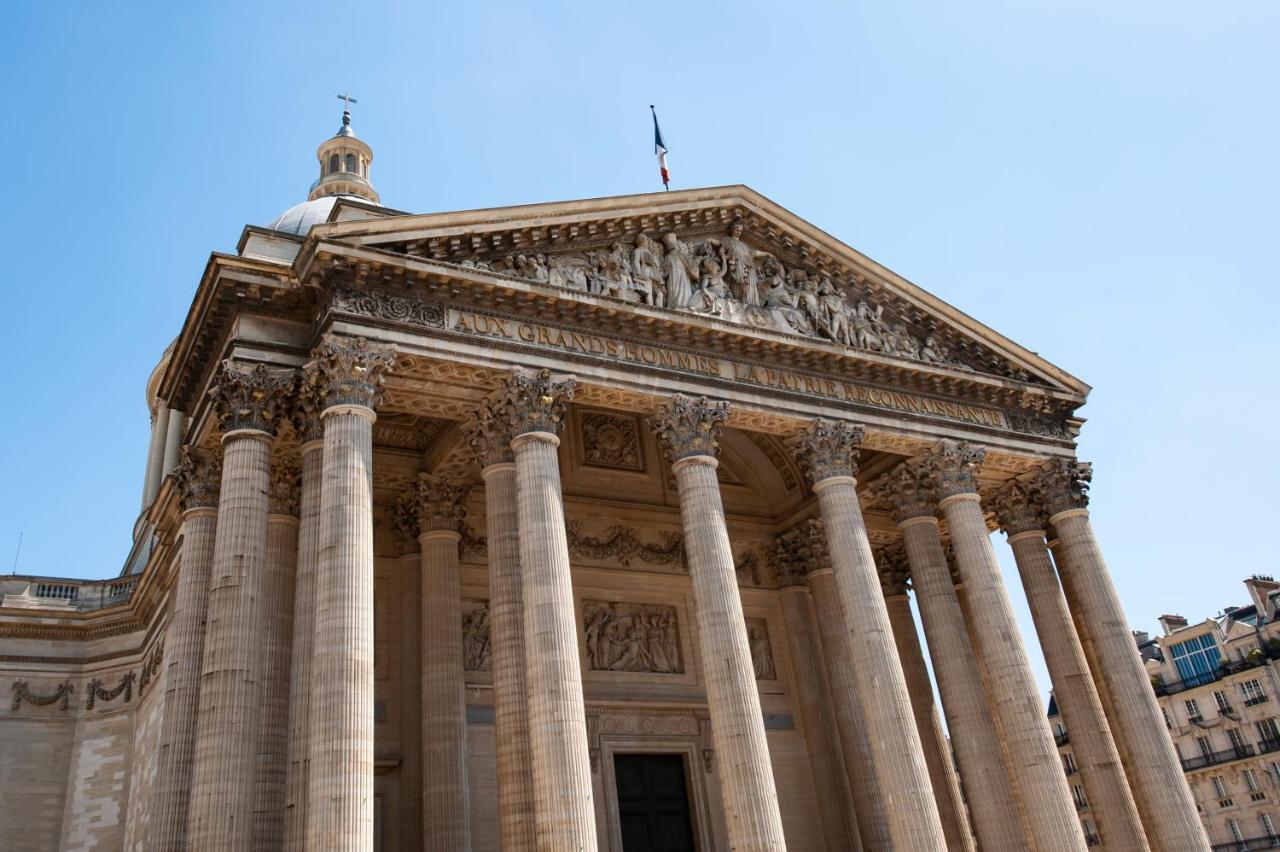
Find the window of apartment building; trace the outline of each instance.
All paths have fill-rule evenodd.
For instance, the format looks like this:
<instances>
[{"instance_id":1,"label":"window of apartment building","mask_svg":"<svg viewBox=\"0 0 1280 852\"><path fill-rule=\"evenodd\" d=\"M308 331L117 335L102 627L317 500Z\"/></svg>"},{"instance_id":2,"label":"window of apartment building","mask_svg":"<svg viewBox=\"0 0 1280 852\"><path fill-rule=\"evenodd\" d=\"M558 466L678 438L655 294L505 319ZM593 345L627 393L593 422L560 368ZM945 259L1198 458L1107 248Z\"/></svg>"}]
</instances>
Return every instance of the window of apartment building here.
<instances>
[{"instance_id":1,"label":"window of apartment building","mask_svg":"<svg viewBox=\"0 0 1280 852\"><path fill-rule=\"evenodd\" d=\"M1170 649L1179 677L1185 682L1191 684L1208 683L1214 679L1220 666L1221 654L1212 634L1204 634L1189 640L1172 645Z\"/></svg>"},{"instance_id":2,"label":"window of apartment building","mask_svg":"<svg viewBox=\"0 0 1280 852\"><path fill-rule=\"evenodd\" d=\"M1251 793L1258 791L1258 783L1255 771L1251 768L1247 768L1242 771L1243 780L1245 781L1247 790Z\"/></svg>"},{"instance_id":3,"label":"window of apartment building","mask_svg":"<svg viewBox=\"0 0 1280 852\"><path fill-rule=\"evenodd\" d=\"M1162 705L1161 710L1167 729L1172 729L1172 723L1170 715L1167 708Z\"/></svg>"},{"instance_id":4,"label":"window of apartment building","mask_svg":"<svg viewBox=\"0 0 1280 852\"><path fill-rule=\"evenodd\" d=\"M1243 736L1238 729L1229 729L1227 732L1232 748L1238 753L1244 752L1246 745Z\"/></svg>"},{"instance_id":5,"label":"window of apartment building","mask_svg":"<svg viewBox=\"0 0 1280 852\"><path fill-rule=\"evenodd\" d=\"M1244 840L1238 821L1234 819L1228 819L1227 824L1233 840L1238 843Z\"/></svg>"},{"instance_id":6,"label":"window of apartment building","mask_svg":"<svg viewBox=\"0 0 1280 852\"><path fill-rule=\"evenodd\" d=\"M1217 708L1220 713L1232 713L1233 709L1225 692L1221 691L1214 691L1213 694Z\"/></svg>"},{"instance_id":7,"label":"window of apartment building","mask_svg":"<svg viewBox=\"0 0 1280 852\"><path fill-rule=\"evenodd\" d=\"M1209 757L1213 752L1212 745L1208 737L1201 736L1196 738L1197 745L1202 756Z\"/></svg>"},{"instance_id":8,"label":"window of apartment building","mask_svg":"<svg viewBox=\"0 0 1280 852\"><path fill-rule=\"evenodd\" d=\"M1066 735L1066 731L1065 727L1062 722L1055 722L1055 735L1058 737L1062 737Z\"/></svg>"},{"instance_id":9,"label":"window of apartment building","mask_svg":"<svg viewBox=\"0 0 1280 852\"><path fill-rule=\"evenodd\" d=\"M1194 722L1201 721L1203 718L1196 699L1185 699L1184 703L1189 722Z\"/></svg>"},{"instance_id":10,"label":"window of apartment building","mask_svg":"<svg viewBox=\"0 0 1280 852\"><path fill-rule=\"evenodd\" d=\"M1277 836L1274 821L1270 814L1266 813L1261 813L1259 818L1264 834L1269 838L1274 838Z\"/></svg>"},{"instance_id":11,"label":"window of apartment building","mask_svg":"<svg viewBox=\"0 0 1280 852\"><path fill-rule=\"evenodd\" d=\"M1079 770L1072 752L1066 752L1061 755L1064 771L1069 775L1073 774Z\"/></svg>"},{"instance_id":12,"label":"window of apartment building","mask_svg":"<svg viewBox=\"0 0 1280 852\"><path fill-rule=\"evenodd\" d=\"M1088 807L1087 800L1082 786L1077 784L1072 786L1072 793L1077 809L1083 809Z\"/></svg>"},{"instance_id":13,"label":"window of apartment building","mask_svg":"<svg viewBox=\"0 0 1280 852\"><path fill-rule=\"evenodd\" d=\"M1211 776L1211 783L1216 797L1220 799L1228 797L1227 788L1223 779L1221 776Z\"/></svg>"},{"instance_id":14,"label":"window of apartment building","mask_svg":"<svg viewBox=\"0 0 1280 852\"><path fill-rule=\"evenodd\" d=\"M1256 726L1261 742L1262 748L1272 750L1280 746L1280 730L1274 718L1268 718L1257 722Z\"/></svg>"},{"instance_id":15,"label":"window of apartment building","mask_svg":"<svg viewBox=\"0 0 1280 852\"><path fill-rule=\"evenodd\" d=\"M1259 679L1253 679L1240 682L1240 687L1244 697L1244 702L1245 706L1254 706L1266 702L1268 698L1265 693Z\"/></svg>"}]
</instances>

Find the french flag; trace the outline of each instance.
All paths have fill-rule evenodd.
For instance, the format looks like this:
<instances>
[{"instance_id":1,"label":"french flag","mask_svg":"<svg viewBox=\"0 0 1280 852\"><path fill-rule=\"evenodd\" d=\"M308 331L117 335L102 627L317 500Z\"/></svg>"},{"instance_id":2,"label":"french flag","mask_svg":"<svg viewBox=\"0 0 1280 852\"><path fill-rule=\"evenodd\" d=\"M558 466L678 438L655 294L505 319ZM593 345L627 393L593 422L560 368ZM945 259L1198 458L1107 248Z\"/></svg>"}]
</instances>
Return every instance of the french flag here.
<instances>
[{"instance_id":1,"label":"french flag","mask_svg":"<svg viewBox=\"0 0 1280 852\"><path fill-rule=\"evenodd\" d=\"M655 140L655 154L657 158L660 169L660 173L664 188L669 190L669 181L670 177L666 158L668 151L663 139L656 115L654 105L650 105L653 116Z\"/></svg>"}]
</instances>

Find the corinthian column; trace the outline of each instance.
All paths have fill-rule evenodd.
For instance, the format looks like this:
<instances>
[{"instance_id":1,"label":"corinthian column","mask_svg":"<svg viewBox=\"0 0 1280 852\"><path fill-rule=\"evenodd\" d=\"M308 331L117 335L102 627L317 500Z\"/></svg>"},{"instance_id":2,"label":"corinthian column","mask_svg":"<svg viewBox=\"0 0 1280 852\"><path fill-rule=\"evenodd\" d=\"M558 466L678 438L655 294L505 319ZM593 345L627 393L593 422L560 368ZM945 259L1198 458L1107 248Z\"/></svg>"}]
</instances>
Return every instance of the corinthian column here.
<instances>
[{"instance_id":1,"label":"corinthian column","mask_svg":"<svg viewBox=\"0 0 1280 852\"><path fill-rule=\"evenodd\" d=\"M1049 522L1057 533L1063 558L1057 565L1084 639L1092 648L1097 665L1091 668L1098 690L1108 696L1104 706L1112 713L1111 726L1120 747L1128 779L1152 850L1175 852L1208 850L1208 841L1115 588L1089 521L1087 491L1092 472L1089 465L1061 458L1046 463L1039 469L1035 483Z\"/></svg>"},{"instance_id":2,"label":"corinthian column","mask_svg":"<svg viewBox=\"0 0 1280 852\"><path fill-rule=\"evenodd\" d=\"M467 741L459 569L460 530L465 517L464 500L469 489L426 474L420 476L416 488L420 511L423 619L422 692L424 848L433 852L468 852L470 844L466 749Z\"/></svg>"},{"instance_id":3,"label":"corinthian column","mask_svg":"<svg viewBox=\"0 0 1280 852\"><path fill-rule=\"evenodd\" d=\"M981 619L972 632L976 650L983 664L994 701L994 714L1006 748L1011 778L1017 791L1034 848L1085 850L1085 841L1010 602L996 560L977 491L977 476L985 451L945 440L928 457L927 464L949 527L952 545L963 578L970 607Z\"/></svg>"},{"instance_id":4,"label":"corinthian column","mask_svg":"<svg viewBox=\"0 0 1280 852\"><path fill-rule=\"evenodd\" d=\"M294 372L224 361L212 389L214 410L222 436L224 459L208 606L188 831L189 847L214 852L252 848L257 737L262 670L258 628L267 558L269 472L271 442L294 384Z\"/></svg>"},{"instance_id":5,"label":"corinthian column","mask_svg":"<svg viewBox=\"0 0 1280 852\"><path fill-rule=\"evenodd\" d=\"M576 386L576 380L548 372L517 369L507 382L499 408L510 427L516 472L520 562L524 574L525 636L530 733L538 849L568 852L586 852L597 848L596 830L576 618L563 509L557 450L565 406Z\"/></svg>"},{"instance_id":6,"label":"corinthian column","mask_svg":"<svg viewBox=\"0 0 1280 852\"><path fill-rule=\"evenodd\" d=\"M322 471L323 465L323 429L320 417L320 403L314 383L303 382L295 409L294 427L301 440L301 477L294 596L294 616L291 642L286 759L285 830L284 848L289 852L302 852L306 847L307 786L309 769L310 695L316 600L315 576L319 560L319 533Z\"/></svg>"},{"instance_id":7,"label":"corinthian column","mask_svg":"<svg viewBox=\"0 0 1280 852\"><path fill-rule=\"evenodd\" d=\"M1015 852L1028 846L1007 772L997 728L993 719L957 592L953 584L935 515L936 501L929 477L919 466L903 464L876 484L879 500L890 507L899 526L924 629L962 783L967 795L971 822L978 845L985 852Z\"/></svg>"},{"instance_id":8,"label":"corinthian column","mask_svg":"<svg viewBox=\"0 0 1280 852\"><path fill-rule=\"evenodd\" d=\"M688 570L691 580L712 732L731 848L738 850L784 850L785 844L763 719L716 471L719 429L728 415L727 403L676 395L651 419L651 426L666 447L678 488Z\"/></svg>"},{"instance_id":9,"label":"corinthian column","mask_svg":"<svg viewBox=\"0 0 1280 852\"><path fill-rule=\"evenodd\" d=\"M315 622L312 667L306 848L320 852L371 852L373 845L373 774L374 752L372 427L384 375L395 359L390 349L375 349L366 340L330 337L315 350L306 375L322 399L323 457Z\"/></svg>"},{"instance_id":10,"label":"corinthian column","mask_svg":"<svg viewBox=\"0 0 1280 852\"><path fill-rule=\"evenodd\" d=\"M862 847L869 852L893 849L885 806L877 778L867 731L864 721L866 717L854 662L855 654L827 549L821 521L811 519L802 525L806 548L804 559L821 641L829 691L837 727L845 774L850 788L858 831Z\"/></svg>"},{"instance_id":11,"label":"corinthian column","mask_svg":"<svg viewBox=\"0 0 1280 852\"><path fill-rule=\"evenodd\" d=\"M866 728L876 775L895 848L917 850L945 850L945 839L888 614L860 508L855 479L857 447L863 436L862 429L851 424L818 418L792 440L811 477L818 497L835 579L845 617L844 628L851 641L859 694L874 699L863 702Z\"/></svg>"},{"instance_id":12,"label":"corinthian column","mask_svg":"<svg viewBox=\"0 0 1280 852\"><path fill-rule=\"evenodd\" d=\"M779 537L772 555L780 589L780 596L795 681L796 701L800 708L810 766L827 848L831 850L861 850L861 845L847 779L839 760L840 745L822 661L822 652L806 578L807 530L801 525Z\"/></svg>"},{"instance_id":13,"label":"corinthian column","mask_svg":"<svg viewBox=\"0 0 1280 852\"><path fill-rule=\"evenodd\" d=\"M183 511L180 567L173 595L173 605L166 640L166 688L161 739L161 753L151 848L160 852L181 852L187 848L186 830L204 642L206 614L216 535L218 495L221 475L219 457L191 448L184 448L176 473Z\"/></svg>"},{"instance_id":14,"label":"corinthian column","mask_svg":"<svg viewBox=\"0 0 1280 852\"><path fill-rule=\"evenodd\" d=\"M415 485L399 496L393 508L392 519L400 549L399 565L402 618L400 626L400 730L401 756L399 785L401 848L406 852L418 852L424 848L423 827L423 710L422 695L423 670L422 653L423 624L421 555L419 539L421 533L419 495Z\"/></svg>"},{"instance_id":15,"label":"corinthian column","mask_svg":"<svg viewBox=\"0 0 1280 852\"><path fill-rule=\"evenodd\" d=\"M965 813L965 808L952 756L935 703L933 691L907 593L909 570L904 550L897 546L879 551L876 558L881 570L881 580L895 641L904 672L915 718L949 850L974 850L974 842Z\"/></svg>"},{"instance_id":16,"label":"corinthian column","mask_svg":"<svg viewBox=\"0 0 1280 852\"><path fill-rule=\"evenodd\" d=\"M991 501L1014 554L1053 687L1057 705L1068 730L1072 732L1072 744L1084 787L1102 842L1112 848L1140 851L1149 848L1131 792L1061 588L1048 553L1045 537L1046 522L1028 486L1014 481Z\"/></svg>"},{"instance_id":17,"label":"corinthian column","mask_svg":"<svg viewBox=\"0 0 1280 852\"><path fill-rule=\"evenodd\" d=\"M509 419L503 417L500 397L488 399L469 428L468 438L480 462L485 485L491 652L495 727L500 847L511 852L532 852L535 848L534 799L525 665L524 610L520 563L516 469L511 448L511 430Z\"/></svg>"},{"instance_id":18,"label":"corinthian column","mask_svg":"<svg viewBox=\"0 0 1280 852\"><path fill-rule=\"evenodd\" d=\"M290 653L292 640L294 583L299 525L299 471L294 462L280 458L273 467L270 487L266 562L262 585L263 593L259 618L261 674L254 817L254 850L279 850L283 844L285 821L285 789L287 762L288 696L290 685Z\"/></svg>"}]
</instances>

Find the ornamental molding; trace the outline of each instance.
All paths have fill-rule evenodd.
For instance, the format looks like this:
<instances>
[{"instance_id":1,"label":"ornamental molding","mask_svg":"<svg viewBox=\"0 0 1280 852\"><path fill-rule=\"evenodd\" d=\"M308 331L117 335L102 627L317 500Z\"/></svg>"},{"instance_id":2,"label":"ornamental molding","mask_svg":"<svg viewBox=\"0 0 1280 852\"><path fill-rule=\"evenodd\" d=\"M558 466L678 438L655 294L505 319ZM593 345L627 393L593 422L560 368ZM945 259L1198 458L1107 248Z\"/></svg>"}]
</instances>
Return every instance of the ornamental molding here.
<instances>
[{"instance_id":1,"label":"ornamental molding","mask_svg":"<svg viewBox=\"0 0 1280 852\"><path fill-rule=\"evenodd\" d=\"M58 685L52 693L44 694L32 692L26 680L17 680L12 685L12 696L11 711L19 710L23 702L38 706L48 706L58 703L61 710L65 711L69 709L70 698L74 691L74 686L69 680Z\"/></svg>"},{"instance_id":2,"label":"ornamental molding","mask_svg":"<svg viewBox=\"0 0 1280 852\"><path fill-rule=\"evenodd\" d=\"M676 394L666 401L649 420L649 427L657 435L665 450L669 461L673 463L682 459L695 456L718 456L720 431L729 414L729 403L719 400Z\"/></svg>"},{"instance_id":3,"label":"ornamental molding","mask_svg":"<svg viewBox=\"0 0 1280 852\"><path fill-rule=\"evenodd\" d=\"M653 566L675 566L684 571L684 544L681 534L669 532L661 533L658 544L652 544L642 541L635 530L621 525L611 526L600 536L590 536L583 531L583 522L577 518L566 521L566 530L569 548L574 555L595 560L613 560L625 567L630 567L633 561Z\"/></svg>"},{"instance_id":4,"label":"ornamental molding","mask_svg":"<svg viewBox=\"0 0 1280 852\"><path fill-rule=\"evenodd\" d=\"M858 449L865 437L865 430L856 424L819 417L790 436L789 443L801 465L807 472L812 482L817 483L830 478L842 476L853 477L857 472Z\"/></svg>"},{"instance_id":5,"label":"ornamental molding","mask_svg":"<svg viewBox=\"0 0 1280 852\"><path fill-rule=\"evenodd\" d=\"M261 363L251 365L228 359L221 363L209 392L219 430L224 434L242 430L260 431L274 437L278 427L288 417L296 383L296 372L289 369L271 368Z\"/></svg>"},{"instance_id":6,"label":"ornamental molding","mask_svg":"<svg viewBox=\"0 0 1280 852\"><path fill-rule=\"evenodd\" d=\"M645 472L645 461L639 418L631 414L603 410L577 409L580 441L581 463L585 466L639 472Z\"/></svg>"},{"instance_id":7,"label":"ornamental molding","mask_svg":"<svg viewBox=\"0 0 1280 852\"><path fill-rule=\"evenodd\" d=\"M439 303L390 293L374 289L361 289L339 286L334 291L331 303L332 309L338 312L430 328L444 328L446 316L445 308Z\"/></svg>"},{"instance_id":8,"label":"ornamental molding","mask_svg":"<svg viewBox=\"0 0 1280 852\"><path fill-rule=\"evenodd\" d=\"M103 687L103 682L98 678L91 679L87 685L85 709L90 710L94 709L96 702L100 700L105 703L110 702L123 695L123 700L126 704L131 701L136 676L134 672L130 670L125 672L116 686L108 690Z\"/></svg>"},{"instance_id":9,"label":"ornamental molding","mask_svg":"<svg viewBox=\"0 0 1280 852\"><path fill-rule=\"evenodd\" d=\"M351 338L327 335L311 353L311 360L303 367L303 382L318 399L322 410L341 405L352 405L375 409L380 402L386 374L394 367L395 355L391 348L373 345L368 339L360 337Z\"/></svg>"}]
</instances>

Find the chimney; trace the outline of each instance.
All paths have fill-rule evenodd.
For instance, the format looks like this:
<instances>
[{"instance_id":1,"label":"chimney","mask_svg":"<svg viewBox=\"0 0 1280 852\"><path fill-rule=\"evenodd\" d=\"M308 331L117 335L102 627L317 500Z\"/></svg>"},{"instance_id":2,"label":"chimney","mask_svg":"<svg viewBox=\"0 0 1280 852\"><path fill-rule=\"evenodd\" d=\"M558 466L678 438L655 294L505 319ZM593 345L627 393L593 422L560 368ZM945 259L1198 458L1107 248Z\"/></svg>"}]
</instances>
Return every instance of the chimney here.
<instances>
[{"instance_id":1,"label":"chimney","mask_svg":"<svg viewBox=\"0 0 1280 852\"><path fill-rule=\"evenodd\" d=\"M1163 614L1158 619L1163 631L1166 636L1178 630L1188 626L1188 621L1186 617L1174 614Z\"/></svg>"},{"instance_id":2,"label":"chimney","mask_svg":"<svg viewBox=\"0 0 1280 852\"><path fill-rule=\"evenodd\" d=\"M1270 575L1254 575L1244 582L1260 617L1260 621L1271 622L1274 618L1276 613L1275 602L1270 598L1271 593L1280 590L1280 585Z\"/></svg>"}]
</instances>

